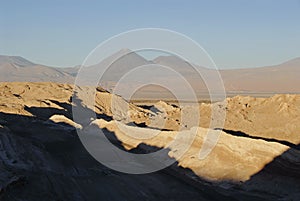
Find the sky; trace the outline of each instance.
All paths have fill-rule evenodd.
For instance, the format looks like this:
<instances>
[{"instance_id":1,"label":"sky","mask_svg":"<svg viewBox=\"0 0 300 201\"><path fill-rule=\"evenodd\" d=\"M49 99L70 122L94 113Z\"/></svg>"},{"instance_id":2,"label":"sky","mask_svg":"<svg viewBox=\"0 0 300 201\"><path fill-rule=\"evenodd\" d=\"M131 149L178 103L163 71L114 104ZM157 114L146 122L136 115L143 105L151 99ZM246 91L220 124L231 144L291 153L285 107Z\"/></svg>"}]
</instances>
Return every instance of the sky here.
<instances>
[{"instance_id":1,"label":"sky","mask_svg":"<svg viewBox=\"0 0 300 201\"><path fill-rule=\"evenodd\" d=\"M202 1L198 0L193 1L175 0L151 0L101 1L83 0L79 1L53 0L49 1L33 0L20 1L14 0L1 0L0 7L0 55L18 55L36 63L59 67L69 67L81 64L89 53L100 43L117 34L134 29L143 28L160 28L169 29L183 34L191 38L201 45L209 54L219 68L242 68L264 66L278 64L300 56L300 0L229 0L225 1L219 0Z\"/></svg>"}]
</instances>

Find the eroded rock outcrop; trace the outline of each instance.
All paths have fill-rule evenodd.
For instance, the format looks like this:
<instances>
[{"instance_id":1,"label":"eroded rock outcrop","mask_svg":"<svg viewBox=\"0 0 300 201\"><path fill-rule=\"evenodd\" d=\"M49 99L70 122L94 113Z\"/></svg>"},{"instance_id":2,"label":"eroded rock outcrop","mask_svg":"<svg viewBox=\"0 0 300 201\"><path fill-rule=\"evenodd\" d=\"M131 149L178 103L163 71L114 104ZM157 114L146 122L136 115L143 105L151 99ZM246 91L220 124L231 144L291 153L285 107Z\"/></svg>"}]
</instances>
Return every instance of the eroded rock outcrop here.
<instances>
[{"instance_id":1,"label":"eroded rock outcrop","mask_svg":"<svg viewBox=\"0 0 300 201\"><path fill-rule=\"evenodd\" d=\"M235 97L226 99L226 103L203 104L195 107L177 107L164 102L154 104L155 110L141 108L100 88L80 87L74 91L74 86L65 84L45 83L0 83L0 200L96 200L102 198L109 200L127 199L132 200L148 199L153 200L166 199L181 200L185 199L194 200L253 200L296 199L300 193L300 157L298 145L300 140L297 134L299 133L300 100L298 95L277 95L270 98ZM177 163L165 170L147 175L129 175L111 170L95 161L84 148L78 137L76 129L83 131L102 130L106 136L111 136L119 147L134 153L142 153L159 149L168 150L168 156L175 159ZM212 106L221 112L226 111L227 115L225 121L224 128L215 127L209 128ZM217 143L206 158L198 157L202 149L215 144L205 144L207 136L220 134ZM200 124L195 126L193 121L182 122L181 113L186 114L187 119L192 117L192 110L200 110ZM74 109L86 113L80 119L73 118ZM195 138L191 145L187 143L191 133L195 133ZM189 147L182 157L179 153L182 147ZM94 99L89 95L96 93ZM176 143L169 144L177 138Z\"/></svg>"}]
</instances>

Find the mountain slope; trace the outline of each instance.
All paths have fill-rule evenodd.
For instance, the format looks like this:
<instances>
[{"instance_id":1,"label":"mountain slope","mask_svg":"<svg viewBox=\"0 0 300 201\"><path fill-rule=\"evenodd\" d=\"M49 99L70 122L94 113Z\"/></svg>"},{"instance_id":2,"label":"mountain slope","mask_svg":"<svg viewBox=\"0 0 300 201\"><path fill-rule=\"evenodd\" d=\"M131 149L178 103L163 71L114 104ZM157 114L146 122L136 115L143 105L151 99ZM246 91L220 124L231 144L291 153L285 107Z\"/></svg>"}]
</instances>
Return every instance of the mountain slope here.
<instances>
[{"instance_id":1,"label":"mountain slope","mask_svg":"<svg viewBox=\"0 0 300 201\"><path fill-rule=\"evenodd\" d=\"M300 57L281 64L273 66L242 69L219 70L227 92L240 93L300 93ZM112 89L118 81L127 73L137 67L144 65L160 65L172 67L176 72L181 74L191 85L195 90L199 94L207 92L206 86L200 74L193 69L189 63L173 56L162 56L158 57L152 61L148 61L139 55L127 49L123 49L107 58L95 65L81 68L82 81L87 84L91 83L91 80L99 80L99 75L94 72L101 71L109 67L103 74L100 84L107 89ZM0 81L32 81L36 82L47 81L63 83L74 83L76 77L81 66L65 68L55 68L33 63L21 57L13 56L0 56ZM162 79L166 79L176 86L178 78L171 74L164 74L157 72L155 77L153 77L153 82L158 82ZM149 75L135 72L137 79L125 84L123 88L136 85L137 80L149 79ZM201 72L207 74L209 78L210 73L214 73L214 70L196 66ZM184 86L178 85L178 90ZM124 54L126 55L121 58L118 57ZM185 88L180 90L185 93ZM153 91L157 90L154 86Z\"/></svg>"},{"instance_id":2,"label":"mountain slope","mask_svg":"<svg viewBox=\"0 0 300 201\"><path fill-rule=\"evenodd\" d=\"M300 78L299 80L300 72L300 57L281 64L273 66L253 68L243 69L221 70L220 72L224 81L227 91L243 91L264 92L287 93L300 93Z\"/></svg>"},{"instance_id":3,"label":"mountain slope","mask_svg":"<svg viewBox=\"0 0 300 201\"><path fill-rule=\"evenodd\" d=\"M0 55L0 65L10 64L16 67L24 67L36 65L36 64L33 63L19 56L8 56Z\"/></svg>"},{"instance_id":4,"label":"mountain slope","mask_svg":"<svg viewBox=\"0 0 300 201\"><path fill-rule=\"evenodd\" d=\"M0 56L0 81L4 82L7 81L28 81L35 82L48 81L64 83L73 83L74 77L66 72L62 71L58 68L55 68L42 65L33 63L21 57L17 56Z\"/></svg>"}]
</instances>

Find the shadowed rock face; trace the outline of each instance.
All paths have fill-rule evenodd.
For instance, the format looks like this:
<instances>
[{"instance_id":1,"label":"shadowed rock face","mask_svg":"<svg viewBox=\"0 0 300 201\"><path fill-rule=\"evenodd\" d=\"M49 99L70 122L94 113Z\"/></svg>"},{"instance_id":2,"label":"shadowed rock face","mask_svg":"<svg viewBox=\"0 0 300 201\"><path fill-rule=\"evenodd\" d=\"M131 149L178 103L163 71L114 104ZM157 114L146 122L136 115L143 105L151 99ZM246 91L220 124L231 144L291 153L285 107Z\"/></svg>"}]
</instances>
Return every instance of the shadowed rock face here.
<instances>
[{"instance_id":1,"label":"shadowed rock face","mask_svg":"<svg viewBox=\"0 0 300 201\"><path fill-rule=\"evenodd\" d=\"M165 173L155 173L147 175L128 175L113 171L100 164L91 157L86 151L81 144L74 129L67 125L60 126L53 123L52 125L36 118L31 118L15 115L5 115L1 114L1 117L8 119L7 125L11 130L6 127L0 129L0 145L1 171L0 178L1 190L0 192L1 200L111 200L120 200L124 199L137 200L143 199L160 200L171 198L175 200L181 200L187 197L192 200L208 200L199 192L192 187ZM13 121L19 121L19 127L14 127Z\"/></svg>"},{"instance_id":2,"label":"shadowed rock face","mask_svg":"<svg viewBox=\"0 0 300 201\"><path fill-rule=\"evenodd\" d=\"M91 103L88 94L94 89L86 88L80 88L75 95L73 85L49 83L0 83L0 200L161 200L298 200L300 193L300 156L297 145L296 135L286 134L282 137L276 132L273 137L271 131L264 135L263 120L269 126L268 121L264 117L272 118L271 108L273 103L276 110L281 108L287 112L291 111L291 116L297 119L298 96L277 96L267 99L257 99L238 97L228 100L228 114L225 126L228 130L221 133L219 141L209 156L202 161L198 157L205 137L211 129L198 127L186 128L182 131L177 131L183 122L176 121L182 108L169 105L163 102L158 102L155 107L156 112L138 107L125 101L121 97L112 95L104 90L97 89L95 103ZM88 131L102 129L111 142L123 150L135 153L146 153L159 149L165 149L170 157L176 159L176 163L170 167L158 172L144 175L130 175L114 171L98 163L84 148L80 141L76 132L76 128ZM168 142L172 141L179 132L188 133L194 130L198 133L195 140L183 157L176 156L176 150L185 144L185 139L173 146L167 146ZM139 140L130 138L125 133L137 136L157 132L158 127L153 123L165 118L168 120L167 129L151 139ZM76 122L72 117L72 106L78 110L87 111L88 116ZM209 120L209 105L203 104L200 109L205 118L204 123ZM274 113L273 123L279 122L280 118ZM245 133L245 131L255 131L256 125L260 135L254 133ZM252 117L252 124L245 123L245 119ZM287 131L293 133L298 130L296 126ZM231 132L236 129L242 131L244 135ZM251 108L243 114L245 104ZM111 107L111 100L115 99L116 106ZM296 146L291 147L289 143L282 143L283 139ZM96 111L96 120L90 118ZM235 117L234 110L240 111ZM146 125L155 126L150 128ZM244 115L242 119L239 115Z\"/></svg>"}]
</instances>

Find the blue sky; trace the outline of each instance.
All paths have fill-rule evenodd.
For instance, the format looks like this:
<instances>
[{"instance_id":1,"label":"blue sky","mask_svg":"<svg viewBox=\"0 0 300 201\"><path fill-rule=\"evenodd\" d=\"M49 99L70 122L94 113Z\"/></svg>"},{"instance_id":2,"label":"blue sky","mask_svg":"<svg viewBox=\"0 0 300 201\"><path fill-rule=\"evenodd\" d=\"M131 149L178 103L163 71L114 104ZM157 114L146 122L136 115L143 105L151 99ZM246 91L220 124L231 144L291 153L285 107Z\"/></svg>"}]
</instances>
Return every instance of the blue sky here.
<instances>
[{"instance_id":1,"label":"blue sky","mask_svg":"<svg viewBox=\"0 0 300 201\"><path fill-rule=\"evenodd\" d=\"M152 27L170 29L185 34L203 46L220 68L237 68L252 67L277 64L296 57L300 57L300 0L242 0L180 1L176 0L128 1L93 1L89 0L75 1L53 0L49 1L33 0L21 1L9 0L1 1L0 14L0 54L9 55L19 55L35 62L53 66L72 66L81 64L90 51L100 43L116 34L133 29Z\"/></svg>"}]
</instances>

